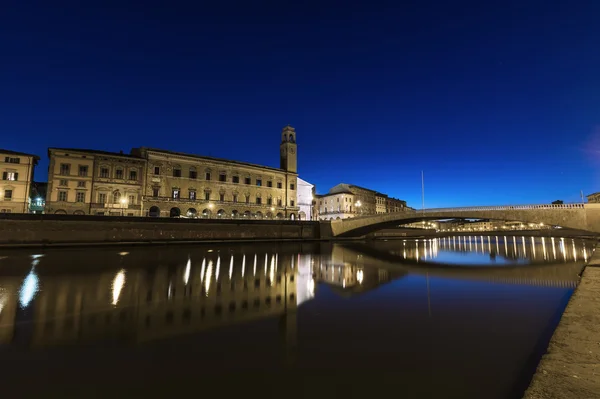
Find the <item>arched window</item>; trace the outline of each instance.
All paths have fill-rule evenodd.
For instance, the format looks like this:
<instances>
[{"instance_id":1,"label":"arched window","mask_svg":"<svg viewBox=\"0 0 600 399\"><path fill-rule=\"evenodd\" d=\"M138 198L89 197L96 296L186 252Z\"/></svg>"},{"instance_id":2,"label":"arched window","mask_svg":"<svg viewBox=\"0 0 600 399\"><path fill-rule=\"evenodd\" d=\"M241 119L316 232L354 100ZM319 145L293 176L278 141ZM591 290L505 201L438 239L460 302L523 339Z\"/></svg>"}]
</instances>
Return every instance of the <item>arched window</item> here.
<instances>
[{"instance_id":1,"label":"arched window","mask_svg":"<svg viewBox=\"0 0 600 399\"><path fill-rule=\"evenodd\" d=\"M120 203L121 197L121 193L119 191L115 191L113 194L113 204L117 204Z\"/></svg>"},{"instance_id":2,"label":"arched window","mask_svg":"<svg viewBox=\"0 0 600 399\"><path fill-rule=\"evenodd\" d=\"M176 164L173 168L173 177L181 177L182 175L182 171L181 166L177 165Z\"/></svg>"},{"instance_id":3,"label":"arched window","mask_svg":"<svg viewBox=\"0 0 600 399\"><path fill-rule=\"evenodd\" d=\"M189 178L192 179L197 179L197 172L196 168L192 166L192 167L189 168Z\"/></svg>"}]
</instances>

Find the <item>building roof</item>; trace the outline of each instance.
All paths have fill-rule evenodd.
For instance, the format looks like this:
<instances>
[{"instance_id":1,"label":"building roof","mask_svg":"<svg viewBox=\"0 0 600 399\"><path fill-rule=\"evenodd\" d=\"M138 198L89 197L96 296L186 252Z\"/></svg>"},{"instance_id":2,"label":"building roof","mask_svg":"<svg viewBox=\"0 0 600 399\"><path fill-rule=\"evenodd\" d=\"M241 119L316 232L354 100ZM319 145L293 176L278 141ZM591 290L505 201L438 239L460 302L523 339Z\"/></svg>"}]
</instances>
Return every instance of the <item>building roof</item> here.
<instances>
[{"instance_id":1,"label":"building roof","mask_svg":"<svg viewBox=\"0 0 600 399\"><path fill-rule=\"evenodd\" d=\"M0 149L0 153L5 154L11 155L28 156L38 160L40 159L40 157L34 154L31 154L13 151L12 150Z\"/></svg>"},{"instance_id":2,"label":"building roof","mask_svg":"<svg viewBox=\"0 0 600 399\"><path fill-rule=\"evenodd\" d=\"M131 154L124 153L120 153L98 150L87 149L67 148L61 148L51 147L47 149L49 153L51 150L55 150L72 152L89 153L87 154L99 155L114 156L132 158L143 160L144 158Z\"/></svg>"},{"instance_id":3,"label":"building roof","mask_svg":"<svg viewBox=\"0 0 600 399\"><path fill-rule=\"evenodd\" d=\"M253 167L255 168L266 169L279 172L286 172L285 170L283 169L277 168L245 162L213 157L203 156L192 154L161 149L152 148L148 147L141 147L140 150L144 150L169 154L174 155L189 157L203 160L236 164L236 165ZM294 174L298 174L293 172L288 172L286 173Z\"/></svg>"},{"instance_id":4,"label":"building roof","mask_svg":"<svg viewBox=\"0 0 600 399\"><path fill-rule=\"evenodd\" d=\"M587 194L586 197L588 197L598 195L600 195L600 192L593 192L595 193Z\"/></svg>"}]
</instances>

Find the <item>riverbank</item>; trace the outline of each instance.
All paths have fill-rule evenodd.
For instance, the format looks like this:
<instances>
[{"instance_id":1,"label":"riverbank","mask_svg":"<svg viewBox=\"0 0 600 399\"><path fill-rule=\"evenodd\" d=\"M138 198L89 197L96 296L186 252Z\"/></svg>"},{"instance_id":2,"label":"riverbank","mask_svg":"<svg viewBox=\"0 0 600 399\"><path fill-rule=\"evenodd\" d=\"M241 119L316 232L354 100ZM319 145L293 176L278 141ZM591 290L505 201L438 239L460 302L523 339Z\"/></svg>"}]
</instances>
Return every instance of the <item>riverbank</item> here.
<instances>
[{"instance_id":1,"label":"riverbank","mask_svg":"<svg viewBox=\"0 0 600 399\"><path fill-rule=\"evenodd\" d=\"M123 244L132 245L214 242L280 241L293 240L328 240L332 238L330 224L310 221L268 220L251 220L241 219L231 220L119 217L59 215L4 215L0 216L0 247L12 247L90 246Z\"/></svg>"},{"instance_id":2,"label":"riverbank","mask_svg":"<svg viewBox=\"0 0 600 399\"><path fill-rule=\"evenodd\" d=\"M532 379L531 383L524 396L525 399L575 399L600 398L600 251L595 251L590 261L584 270L578 286L570 300L560 321L551 339L546 353L542 358Z\"/></svg>"}]
</instances>

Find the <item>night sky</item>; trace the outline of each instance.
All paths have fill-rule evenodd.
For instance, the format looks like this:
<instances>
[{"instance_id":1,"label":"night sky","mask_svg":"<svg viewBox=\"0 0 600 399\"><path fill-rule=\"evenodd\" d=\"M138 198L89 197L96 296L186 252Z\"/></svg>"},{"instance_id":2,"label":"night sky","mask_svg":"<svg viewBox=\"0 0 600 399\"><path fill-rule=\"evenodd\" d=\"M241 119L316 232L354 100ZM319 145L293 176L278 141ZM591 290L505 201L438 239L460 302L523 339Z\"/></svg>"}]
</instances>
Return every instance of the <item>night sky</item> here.
<instances>
[{"instance_id":1,"label":"night sky","mask_svg":"<svg viewBox=\"0 0 600 399\"><path fill-rule=\"evenodd\" d=\"M421 207L421 169L425 175L425 207L522 203L548 203L554 200L580 202L580 189L587 195L600 189L600 1L445 1L188 1L40 1L4 0L0 15L0 147L39 154L43 159L36 172L37 180L47 179L47 147L75 147L117 151L145 145L278 167L281 128L289 123L298 130L299 176L315 184L321 194L340 181L365 186L407 200L413 207Z\"/></svg>"}]
</instances>

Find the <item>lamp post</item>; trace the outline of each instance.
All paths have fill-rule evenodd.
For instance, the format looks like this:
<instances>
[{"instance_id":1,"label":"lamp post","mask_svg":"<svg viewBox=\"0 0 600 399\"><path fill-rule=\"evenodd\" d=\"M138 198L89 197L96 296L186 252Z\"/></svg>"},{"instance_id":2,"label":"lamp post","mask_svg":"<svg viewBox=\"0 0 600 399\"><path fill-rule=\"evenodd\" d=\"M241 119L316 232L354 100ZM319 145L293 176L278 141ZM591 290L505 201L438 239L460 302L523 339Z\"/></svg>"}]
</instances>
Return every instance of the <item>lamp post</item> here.
<instances>
[{"instance_id":1,"label":"lamp post","mask_svg":"<svg viewBox=\"0 0 600 399\"><path fill-rule=\"evenodd\" d=\"M124 216L124 209L127 208L127 199L125 198L121 198L120 203L121 201L122 207L122 216Z\"/></svg>"},{"instance_id":2,"label":"lamp post","mask_svg":"<svg viewBox=\"0 0 600 399\"><path fill-rule=\"evenodd\" d=\"M274 217L274 214L275 208L273 207L270 208L271 212L271 219L275 218Z\"/></svg>"},{"instance_id":3,"label":"lamp post","mask_svg":"<svg viewBox=\"0 0 600 399\"><path fill-rule=\"evenodd\" d=\"M361 214L360 213L360 212L362 204L360 200L358 200L355 204L355 205L357 209L357 213Z\"/></svg>"}]
</instances>

